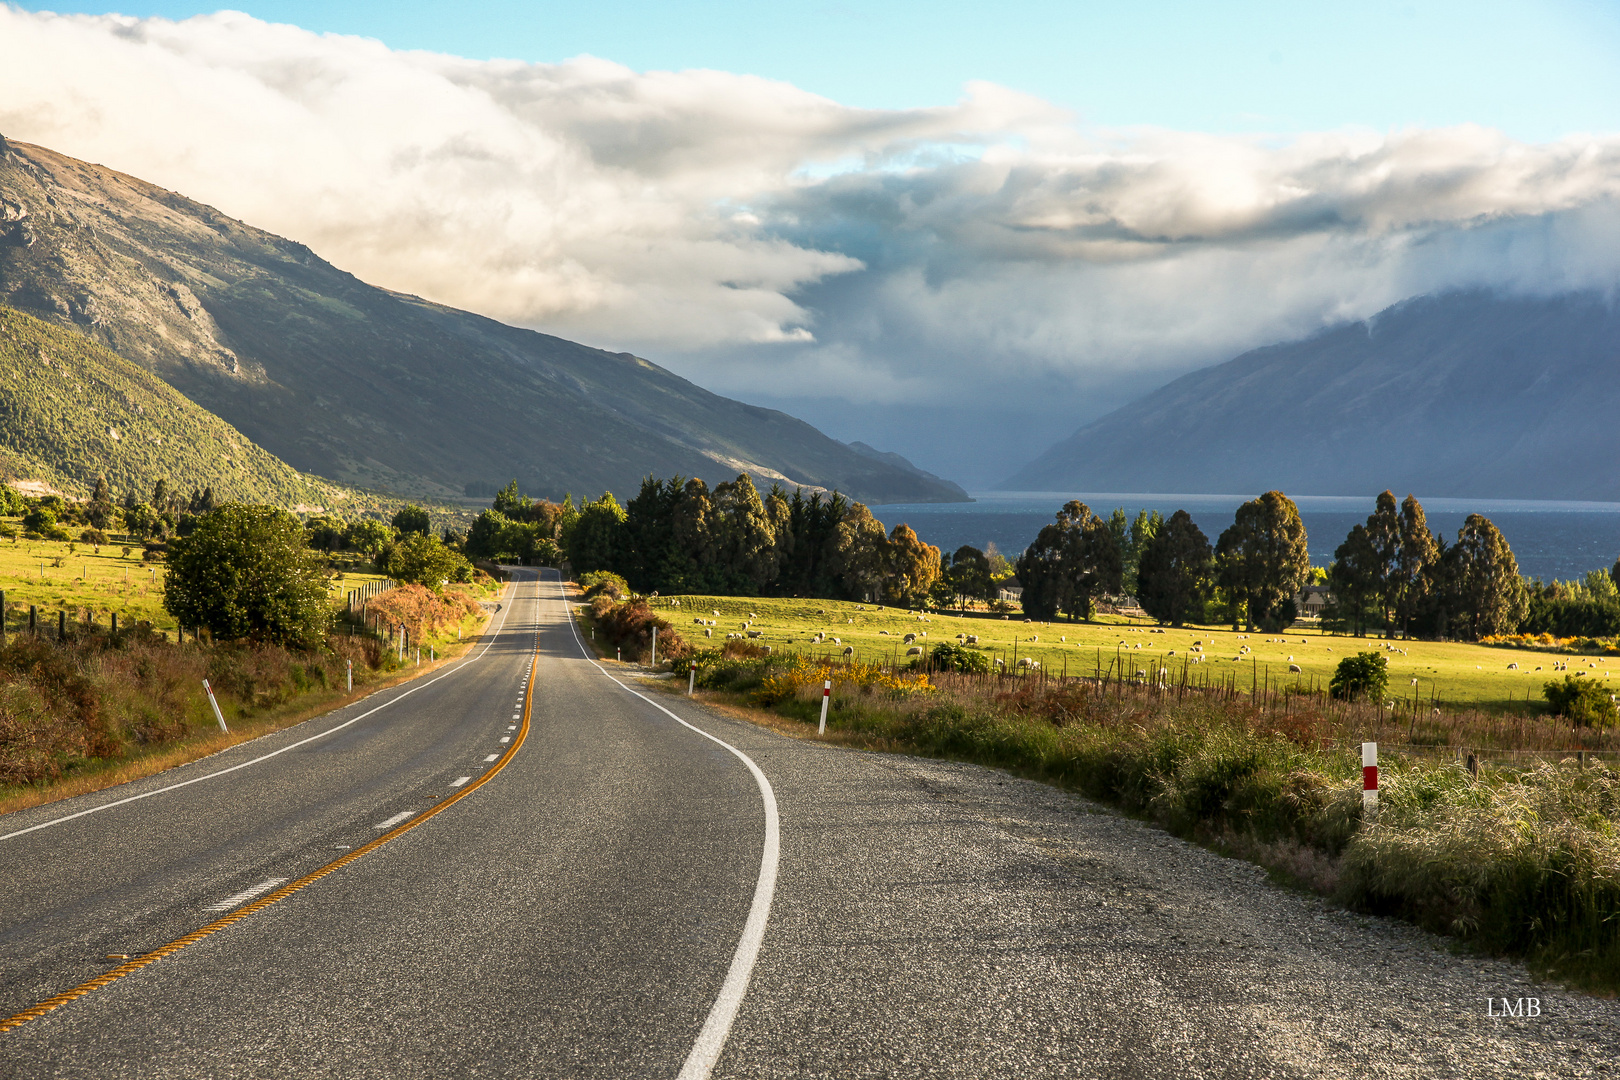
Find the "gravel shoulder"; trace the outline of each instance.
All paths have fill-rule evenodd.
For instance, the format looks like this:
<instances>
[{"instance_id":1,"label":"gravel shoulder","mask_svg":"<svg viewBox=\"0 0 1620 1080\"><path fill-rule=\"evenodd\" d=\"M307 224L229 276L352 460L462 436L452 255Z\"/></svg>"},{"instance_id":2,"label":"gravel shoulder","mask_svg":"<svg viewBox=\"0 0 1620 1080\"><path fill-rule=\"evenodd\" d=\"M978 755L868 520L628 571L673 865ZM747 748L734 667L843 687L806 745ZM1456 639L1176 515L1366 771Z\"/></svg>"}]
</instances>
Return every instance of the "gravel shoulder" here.
<instances>
[{"instance_id":1,"label":"gravel shoulder","mask_svg":"<svg viewBox=\"0 0 1620 1080\"><path fill-rule=\"evenodd\" d=\"M1259 866L1221 856L1058 789L973 765L853 751L797 740L690 705L680 707L754 756L774 782L784 821L781 880L760 964L716 1076L1458 1077L1601 1076L1620 1074L1620 1004L1540 983L1521 964L1454 952L1453 943L1397 921L1362 916L1271 883ZM1504 999L1539 1003L1537 1016L1500 1017Z\"/></svg>"}]
</instances>

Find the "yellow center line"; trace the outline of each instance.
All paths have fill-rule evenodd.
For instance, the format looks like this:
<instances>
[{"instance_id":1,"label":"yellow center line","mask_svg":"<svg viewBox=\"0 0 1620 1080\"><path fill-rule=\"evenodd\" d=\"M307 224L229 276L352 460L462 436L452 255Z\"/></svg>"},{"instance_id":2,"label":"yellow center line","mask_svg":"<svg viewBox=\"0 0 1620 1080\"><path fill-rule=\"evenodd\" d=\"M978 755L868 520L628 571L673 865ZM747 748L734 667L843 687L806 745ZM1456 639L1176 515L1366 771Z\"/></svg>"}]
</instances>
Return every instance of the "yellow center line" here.
<instances>
[{"instance_id":1,"label":"yellow center line","mask_svg":"<svg viewBox=\"0 0 1620 1080\"><path fill-rule=\"evenodd\" d=\"M511 744L494 764L478 778L428 810L332 862L193 932L10 1017L0 1021L0 1032L9 1031L126 976L142 970L153 963L291 896L324 877L346 866L430 819L471 794L505 768L523 745L530 728L530 711L538 660L537 654L532 659L524 701L521 726Z\"/></svg>"}]
</instances>

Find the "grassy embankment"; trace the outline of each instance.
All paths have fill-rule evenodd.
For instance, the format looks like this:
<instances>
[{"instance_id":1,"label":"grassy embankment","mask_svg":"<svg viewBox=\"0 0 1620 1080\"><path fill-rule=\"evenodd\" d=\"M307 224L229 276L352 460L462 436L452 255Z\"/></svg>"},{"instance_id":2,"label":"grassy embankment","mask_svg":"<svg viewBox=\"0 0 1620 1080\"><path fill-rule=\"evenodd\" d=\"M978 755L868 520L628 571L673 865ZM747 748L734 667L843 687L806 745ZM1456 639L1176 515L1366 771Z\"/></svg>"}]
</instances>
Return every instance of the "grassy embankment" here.
<instances>
[{"instance_id":1,"label":"grassy embankment","mask_svg":"<svg viewBox=\"0 0 1620 1080\"><path fill-rule=\"evenodd\" d=\"M160 610L161 587L148 582L144 592L130 591L98 591L94 568L87 584L51 592L55 603L81 602L65 643L56 640L55 608L39 637L18 632L15 610L7 646L0 650L0 813L105 788L185 763L331 710L392 683L415 677L456 658L473 645L489 616L477 602L487 591L467 586L454 587L439 601L416 587L391 590L372 599L372 609L413 626L413 642L421 646L421 663L411 655L401 662L393 648L355 627L340 622L324 649L302 653L268 645L180 643L155 631L137 629L135 620ZM120 635L111 636L105 616L87 628L82 621L82 607L100 608L112 596L120 614ZM231 731L220 732L201 685L209 679ZM345 690L346 666L353 662L354 691ZM356 581L352 575L334 593L335 603Z\"/></svg>"},{"instance_id":2,"label":"grassy embankment","mask_svg":"<svg viewBox=\"0 0 1620 1080\"><path fill-rule=\"evenodd\" d=\"M823 678L835 680L829 741L860 747L974 761L1061 785L1156 822L1171 831L1258 861L1293 883L1317 890L1357 909L1399 915L1488 951L1527 957L1540 971L1601 992L1620 991L1620 793L1620 774L1597 763L1583 767L1561 747L1613 744L1607 735L1574 731L1558 720L1515 718L1428 705L1397 717L1379 703L1346 706L1319 695L1279 692L1274 669L1268 694L1258 667L1306 657L1295 683L1325 683L1335 657L1370 644L1301 633L1279 642L1207 629L1146 637L1125 666L1141 671L1163 655L1166 683L1090 679L1099 663L1117 673L1142 627L1089 628L933 617L830 602L683 597L663 610L682 634L716 646L750 614L771 658L701 657L700 684L721 705L770 712L772 724L812 738ZM974 631L996 653L1026 655L1030 635L1045 676L910 675L887 666L906 649L892 638L926 629L930 643ZM1390 664L1398 680L1406 662L1451 687L1450 700L1485 697L1507 663L1537 654L1462 645L1414 645ZM1362 821L1357 743L1379 740L1384 768L1381 815L1376 822ZM1185 667L1172 663L1200 639L1227 667L1226 677L1196 678L1221 670L1215 660ZM1466 745L1493 748L1476 777L1450 752ZM1395 748L1415 738L1439 746L1440 756ZM1253 644L1259 660L1235 663L1236 644ZM1532 675L1512 683L1514 696L1541 688ZM703 638L694 618L716 619L715 639ZM808 636L823 629L842 644L809 645ZM837 661L843 644L855 645L856 663Z\"/></svg>"}]
</instances>

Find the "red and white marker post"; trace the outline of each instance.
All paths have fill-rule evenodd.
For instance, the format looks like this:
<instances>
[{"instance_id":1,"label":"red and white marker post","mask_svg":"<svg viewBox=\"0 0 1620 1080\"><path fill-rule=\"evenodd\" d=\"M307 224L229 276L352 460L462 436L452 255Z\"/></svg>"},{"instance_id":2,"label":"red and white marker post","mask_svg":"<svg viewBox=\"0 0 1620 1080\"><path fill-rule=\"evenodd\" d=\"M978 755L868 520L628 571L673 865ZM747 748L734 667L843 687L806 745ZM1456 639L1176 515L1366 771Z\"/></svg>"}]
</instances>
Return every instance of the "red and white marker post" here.
<instances>
[{"instance_id":1,"label":"red and white marker post","mask_svg":"<svg viewBox=\"0 0 1620 1080\"><path fill-rule=\"evenodd\" d=\"M818 734L824 734L830 702L831 688L831 681L827 679L824 683L823 697Z\"/></svg>"},{"instance_id":2,"label":"red and white marker post","mask_svg":"<svg viewBox=\"0 0 1620 1080\"><path fill-rule=\"evenodd\" d=\"M1362 747L1363 775L1363 819L1367 821L1376 820L1378 811L1378 797L1379 775L1377 746L1376 742L1363 742Z\"/></svg>"},{"instance_id":3,"label":"red and white marker post","mask_svg":"<svg viewBox=\"0 0 1620 1080\"><path fill-rule=\"evenodd\" d=\"M212 708L221 731L228 733L228 729L224 720L221 709L218 705L208 680L204 679L204 687L211 704Z\"/></svg>"},{"instance_id":4,"label":"red and white marker post","mask_svg":"<svg viewBox=\"0 0 1620 1080\"><path fill-rule=\"evenodd\" d=\"M693 696L695 689L695 676L697 668L697 664L695 662L691 664L689 671L689 682L688 697Z\"/></svg>"}]
</instances>

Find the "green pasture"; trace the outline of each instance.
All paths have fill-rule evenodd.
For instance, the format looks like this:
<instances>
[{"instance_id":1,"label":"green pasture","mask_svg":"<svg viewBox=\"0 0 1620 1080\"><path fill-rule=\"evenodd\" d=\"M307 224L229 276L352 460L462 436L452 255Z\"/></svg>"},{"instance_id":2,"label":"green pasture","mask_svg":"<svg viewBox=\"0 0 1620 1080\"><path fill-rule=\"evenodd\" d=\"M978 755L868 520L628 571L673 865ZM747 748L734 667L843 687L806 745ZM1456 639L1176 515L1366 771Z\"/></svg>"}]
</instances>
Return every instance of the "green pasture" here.
<instances>
[{"instance_id":1,"label":"green pasture","mask_svg":"<svg viewBox=\"0 0 1620 1080\"><path fill-rule=\"evenodd\" d=\"M1013 666L1014 658L1033 657L1049 674L1134 676L1163 666L1178 682L1185 667L1190 682L1234 680L1239 686L1326 688L1340 659L1359 651L1377 651L1387 657L1391 696L1494 710L1544 705L1542 684L1565 675L1553 666L1567 660L1569 675L1579 671L1605 681L1620 664L1620 657L1592 657L1484 645L1356 638L1296 627L1285 634L1247 633L1212 627L1160 628L1149 622L1103 617L1094 623L1025 623L1021 614L1007 617L939 612L925 616L892 607L821 600L680 596L653 601L684 637L698 645L721 645L727 632L761 631L755 643L835 658L852 645L856 659L868 662L906 661L905 633L918 633L917 647L956 641L956 634L978 634L980 648ZM713 638L706 638L696 619L714 620ZM811 642L818 631L826 634L825 644Z\"/></svg>"},{"instance_id":2,"label":"green pasture","mask_svg":"<svg viewBox=\"0 0 1620 1080\"><path fill-rule=\"evenodd\" d=\"M127 558L121 541L103 545L98 552L89 544L60 542L21 538L0 540L0 589L6 593L6 630L15 631L26 626L29 605L41 608L39 618L46 629L55 629L58 611L66 609L70 620L80 621L88 608L98 623L106 626L111 614L117 613L121 626L148 620L156 630L176 631L176 621L163 607L163 563L142 563L142 544L131 544ZM380 575L344 570L332 579L333 602L341 604L349 591Z\"/></svg>"}]
</instances>

